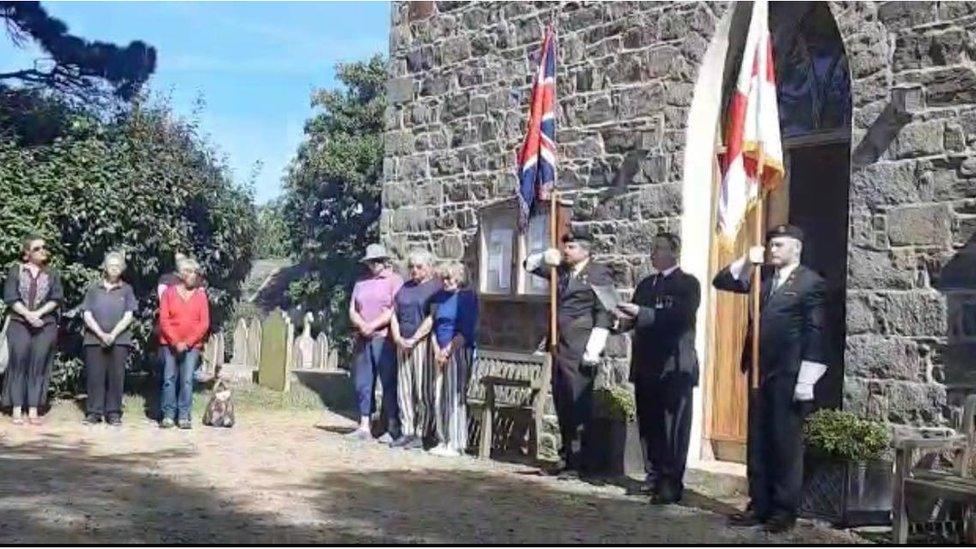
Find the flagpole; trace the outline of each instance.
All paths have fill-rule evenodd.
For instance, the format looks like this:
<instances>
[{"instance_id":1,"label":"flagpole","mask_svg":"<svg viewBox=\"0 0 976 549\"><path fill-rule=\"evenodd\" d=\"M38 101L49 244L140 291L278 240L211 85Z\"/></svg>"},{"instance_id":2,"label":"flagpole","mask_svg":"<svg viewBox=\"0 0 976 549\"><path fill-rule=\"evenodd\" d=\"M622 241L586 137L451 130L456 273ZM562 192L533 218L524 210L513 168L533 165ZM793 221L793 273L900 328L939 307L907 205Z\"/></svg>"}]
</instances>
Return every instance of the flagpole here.
<instances>
[{"instance_id":1,"label":"flagpole","mask_svg":"<svg viewBox=\"0 0 976 549\"><path fill-rule=\"evenodd\" d=\"M554 266L550 268L550 308L549 312L550 320L550 351L554 364L556 352L558 332L557 323L557 295L558 277L557 268ZM550 195L550 248L556 248L558 243L557 235L558 225L558 196L554 185Z\"/></svg>"},{"instance_id":2,"label":"flagpole","mask_svg":"<svg viewBox=\"0 0 976 549\"><path fill-rule=\"evenodd\" d=\"M759 387L760 373L759 346L760 339L761 289L761 265L754 265L752 271L751 292L753 327L751 345L751 385L754 390ZM762 178L764 163L764 150L760 149L757 167L757 183L759 187L759 196L755 212L754 241L756 246L763 246L763 231L765 192Z\"/></svg>"}]
</instances>

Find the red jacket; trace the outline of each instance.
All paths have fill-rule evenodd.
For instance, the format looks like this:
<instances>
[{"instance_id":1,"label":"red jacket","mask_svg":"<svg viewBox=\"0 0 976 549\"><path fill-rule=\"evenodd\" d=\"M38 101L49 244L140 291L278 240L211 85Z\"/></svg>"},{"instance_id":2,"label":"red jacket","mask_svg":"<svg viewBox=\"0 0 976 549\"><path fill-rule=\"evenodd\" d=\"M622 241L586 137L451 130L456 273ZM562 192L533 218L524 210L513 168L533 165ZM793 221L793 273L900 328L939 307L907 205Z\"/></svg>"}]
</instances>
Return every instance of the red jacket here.
<instances>
[{"instance_id":1,"label":"red jacket","mask_svg":"<svg viewBox=\"0 0 976 549\"><path fill-rule=\"evenodd\" d=\"M164 292L160 301L160 313L159 317L160 331L160 344L170 346L181 342L192 348L202 348L206 335L210 328L209 303L205 291L201 288L194 289L188 300L184 300L180 295L177 286L170 286Z\"/></svg>"}]
</instances>

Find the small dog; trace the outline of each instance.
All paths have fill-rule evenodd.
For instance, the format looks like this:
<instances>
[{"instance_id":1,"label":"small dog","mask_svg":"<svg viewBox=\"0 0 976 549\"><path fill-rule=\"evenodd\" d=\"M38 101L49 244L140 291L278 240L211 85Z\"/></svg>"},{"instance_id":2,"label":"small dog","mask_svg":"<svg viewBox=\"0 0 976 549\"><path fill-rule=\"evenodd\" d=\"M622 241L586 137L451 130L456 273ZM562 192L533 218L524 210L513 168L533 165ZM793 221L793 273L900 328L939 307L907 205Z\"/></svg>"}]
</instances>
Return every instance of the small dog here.
<instances>
[{"instance_id":1,"label":"small dog","mask_svg":"<svg viewBox=\"0 0 976 549\"><path fill-rule=\"evenodd\" d=\"M212 395L208 403L202 419L204 425L219 427L233 427L235 420L235 414L230 387L222 380L218 380L214 385Z\"/></svg>"}]
</instances>

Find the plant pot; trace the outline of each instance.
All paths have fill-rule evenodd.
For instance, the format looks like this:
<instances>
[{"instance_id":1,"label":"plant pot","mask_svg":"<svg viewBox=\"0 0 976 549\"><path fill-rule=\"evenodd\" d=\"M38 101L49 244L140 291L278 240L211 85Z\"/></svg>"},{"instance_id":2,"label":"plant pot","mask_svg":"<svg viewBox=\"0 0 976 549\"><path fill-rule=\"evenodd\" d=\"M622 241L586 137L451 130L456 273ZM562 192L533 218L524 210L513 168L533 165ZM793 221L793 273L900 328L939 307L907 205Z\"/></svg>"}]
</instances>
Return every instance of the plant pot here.
<instances>
[{"instance_id":1,"label":"plant pot","mask_svg":"<svg viewBox=\"0 0 976 549\"><path fill-rule=\"evenodd\" d=\"M584 469L591 475L612 477L627 476L643 478L645 474L643 452L637 422L624 422L608 418L593 418L586 426L583 447L584 451L583 460Z\"/></svg>"},{"instance_id":2,"label":"plant pot","mask_svg":"<svg viewBox=\"0 0 976 549\"><path fill-rule=\"evenodd\" d=\"M893 473L891 461L871 460L857 462L817 457L811 457L806 460L801 506L801 516L826 520L839 527L851 527L877 525L887 525L891 523L891 512Z\"/></svg>"}]
</instances>

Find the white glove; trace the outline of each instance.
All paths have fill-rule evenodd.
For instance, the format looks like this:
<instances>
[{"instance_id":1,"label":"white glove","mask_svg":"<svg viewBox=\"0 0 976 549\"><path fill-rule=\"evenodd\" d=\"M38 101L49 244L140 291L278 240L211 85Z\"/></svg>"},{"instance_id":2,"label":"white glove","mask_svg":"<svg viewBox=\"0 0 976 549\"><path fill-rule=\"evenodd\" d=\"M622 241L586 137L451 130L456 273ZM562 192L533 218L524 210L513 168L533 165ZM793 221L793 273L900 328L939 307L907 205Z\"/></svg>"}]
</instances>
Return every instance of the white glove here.
<instances>
[{"instance_id":1,"label":"white glove","mask_svg":"<svg viewBox=\"0 0 976 549\"><path fill-rule=\"evenodd\" d=\"M749 249L747 257L748 261L753 264L763 264L765 260L765 246L754 246Z\"/></svg>"},{"instance_id":2,"label":"white glove","mask_svg":"<svg viewBox=\"0 0 976 549\"><path fill-rule=\"evenodd\" d=\"M814 387L817 382L823 375L827 369L826 365L820 363L808 361L802 361L800 370L794 392L794 400L801 402L810 401L814 399Z\"/></svg>"},{"instance_id":3,"label":"white glove","mask_svg":"<svg viewBox=\"0 0 976 549\"><path fill-rule=\"evenodd\" d=\"M543 261L547 266L554 267L558 267L562 262L562 255L560 251L554 248L548 248L543 254Z\"/></svg>"},{"instance_id":4,"label":"white glove","mask_svg":"<svg viewBox=\"0 0 976 549\"><path fill-rule=\"evenodd\" d=\"M599 362L600 357L605 347L610 331L605 328L598 327L592 329L582 359L586 363L595 363Z\"/></svg>"}]
</instances>

